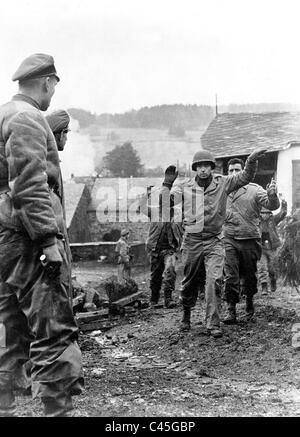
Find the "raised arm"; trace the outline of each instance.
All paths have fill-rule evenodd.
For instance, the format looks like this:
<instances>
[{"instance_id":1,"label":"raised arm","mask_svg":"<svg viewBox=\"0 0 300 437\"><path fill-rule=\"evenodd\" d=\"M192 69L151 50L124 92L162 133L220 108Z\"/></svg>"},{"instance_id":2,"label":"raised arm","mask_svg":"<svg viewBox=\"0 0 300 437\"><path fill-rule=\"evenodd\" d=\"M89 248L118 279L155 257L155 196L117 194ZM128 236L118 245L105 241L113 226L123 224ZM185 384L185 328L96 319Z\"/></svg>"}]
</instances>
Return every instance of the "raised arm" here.
<instances>
[{"instance_id":1,"label":"raised arm","mask_svg":"<svg viewBox=\"0 0 300 437\"><path fill-rule=\"evenodd\" d=\"M267 186L267 190L265 190L261 187L259 185L257 192L256 198L258 203L260 207L263 207L272 211L278 209L280 205L279 199L277 195L277 189L276 182L272 179L271 183Z\"/></svg>"},{"instance_id":2,"label":"raised arm","mask_svg":"<svg viewBox=\"0 0 300 437\"><path fill-rule=\"evenodd\" d=\"M182 186L179 184L172 187L179 173L174 165L167 167L165 173L165 177L161 187L158 189L151 190L152 187L149 187L150 189L148 193L142 197L139 203L140 211L144 214L149 217L151 221L170 221L170 213L176 204L182 203Z\"/></svg>"}]
</instances>

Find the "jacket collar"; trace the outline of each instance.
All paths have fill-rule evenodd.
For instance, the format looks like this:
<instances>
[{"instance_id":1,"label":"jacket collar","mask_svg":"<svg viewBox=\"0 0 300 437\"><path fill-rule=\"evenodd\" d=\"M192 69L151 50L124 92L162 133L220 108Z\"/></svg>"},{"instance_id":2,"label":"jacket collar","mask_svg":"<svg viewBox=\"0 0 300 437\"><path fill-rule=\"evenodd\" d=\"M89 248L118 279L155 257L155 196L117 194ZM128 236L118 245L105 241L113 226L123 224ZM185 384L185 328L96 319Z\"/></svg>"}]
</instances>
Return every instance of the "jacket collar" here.
<instances>
[{"instance_id":1,"label":"jacket collar","mask_svg":"<svg viewBox=\"0 0 300 437\"><path fill-rule=\"evenodd\" d=\"M30 97L23 94L17 94L11 99L14 101L24 101L37 108L37 109L41 109L40 108L39 104L35 100Z\"/></svg>"},{"instance_id":2,"label":"jacket collar","mask_svg":"<svg viewBox=\"0 0 300 437\"><path fill-rule=\"evenodd\" d=\"M215 175L213 174L212 180L210 184L206 189L204 192L204 194L206 194L210 192L215 190L219 183L219 178ZM203 188L198 185L196 179L197 178L193 178L193 182L195 187L199 187L197 188L203 190Z\"/></svg>"}]
</instances>

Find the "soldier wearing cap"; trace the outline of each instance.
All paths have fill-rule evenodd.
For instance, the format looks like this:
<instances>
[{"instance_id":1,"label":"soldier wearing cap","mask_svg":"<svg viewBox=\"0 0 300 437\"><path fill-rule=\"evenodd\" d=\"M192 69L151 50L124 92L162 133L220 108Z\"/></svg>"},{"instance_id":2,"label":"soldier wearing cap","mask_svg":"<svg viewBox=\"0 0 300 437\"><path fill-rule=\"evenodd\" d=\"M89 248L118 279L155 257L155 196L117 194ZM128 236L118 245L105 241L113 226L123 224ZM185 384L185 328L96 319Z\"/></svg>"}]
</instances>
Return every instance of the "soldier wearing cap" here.
<instances>
[{"instance_id":1,"label":"soldier wearing cap","mask_svg":"<svg viewBox=\"0 0 300 437\"><path fill-rule=\"evenodd\" d=\"M130 263L132 258L130 254L130 245L128 242L130 231L124 228L121 232L121 236L116 245L115 251L117 256L118 268L118 280L121 282L125 280L130 278L131 272L131 267Z\"/></svg>"},{"instance_id":2,"label":"soldier wearing cap","mask_svg":"<svg viewBox=\"0 0 300 437\"><path fill-rule=\"evenodd\" d=\"M19 81L19 93L13 97L11 101L1 106L0 115L1 130L0 135L0 301L0 416L15 415L14 392L15 381L23 365L30 357L31 369L32 395L41 397L45 416L58 416L69 415L72 408L72 396L81 392L83 386L81 353L77 343L78 329L73 316L71 295L69 286L64 279L69 267L69 262L65 249L64 233L65 229L64 215L61 200L53 188L59 182L60 172L58 153L55 139L47 121L41 112L48 109L57 84L59 80L55 69L53 57L46 54L34 54L25 59L13 76L13 81ZM40 260L41 256L44 260L43 266Z\"/></svg>"},{"instance_id":3,"label":"soldier wearing cap","mask_svg":"<svg viewBox=\"0 0 300 437\"><path fill-rule=\"evenodd\" d=\"M262 208L260 216L260 225L262 244L262 255L257 265L258 275L258 280L261 286L262 295L267 295L269 289L268 284L270 280L270 286L271 292L275 292L277 287L277 276L275 266L276 255L281 244L277 229L277 225L287 216L287 203L283 198L281 201L281 209L277 214L273 214L269 209Z\"/></svg>"},{"instance_id":4,"label":"soldier wearing cap","mask_svg":"<svg viewBox=\"0 0 300 437\"><path fill-rule=\"evenodd\" d=\"M200 283L204 265L205 271L206 323L207 332L216 338L223 335L220 327L219 300L217 294L219 280L222 276L224 256L224 250L221 238L222 228L225 217L227 195L238 188L243 186L253 179L256 171L256 161L266 150L257 150L249 156L245 170L238 175L226 176L213 173L216 163L214 156L208 151L201 150L193 157L192 170L196 172L196 177L174 184L178 174L175 166L169 166L165 172L165 177L161 190L162 217L174 204L183 205L183 218L184 234L181 248L184 267L184 275L181 288L181 302L183 306L183 317L180 330L186 331L190 330L191 320L191 310L196 304Z\"/></svg>"},{"instance_id":5,"label":"soldier wearing cap","mask_svg":"<svg viewBox=\"0 0 300 437\"><path fill-rule=\"evenodd\" d=\"M67 139L67 135L70 130L69 127L70 117L67 111L63 110L57 110L46 116L46 118L55 138L58 150L63 152Z\"/></svg>"},{"instance_id":6,"label":"soldier wearing cap","mask_svg":"<svg viewBox=\"0 0 300 437\"><path fill-rule=\"evenodd\" d=\"M67 111L61 109L54 111L46 116L46 119L53 133L56 142L57 148L59 152L63 151L65 147L67 139L67 133L70 131L69 126L70 121L70 117ZM66 219L65 210L65 204L62 175L59 167L59 176L57 180L50 183L50 187L53 191L60 199L63 209L64 219L64 223ZM66 270L67 289L70 289L71 279L71 252L69 244L69 239L66 224L63 230L63 234L65 242L65 248L68 259L69 269ZM49 177L48 182L49 184Z\"/></svg>"}]
</instances>

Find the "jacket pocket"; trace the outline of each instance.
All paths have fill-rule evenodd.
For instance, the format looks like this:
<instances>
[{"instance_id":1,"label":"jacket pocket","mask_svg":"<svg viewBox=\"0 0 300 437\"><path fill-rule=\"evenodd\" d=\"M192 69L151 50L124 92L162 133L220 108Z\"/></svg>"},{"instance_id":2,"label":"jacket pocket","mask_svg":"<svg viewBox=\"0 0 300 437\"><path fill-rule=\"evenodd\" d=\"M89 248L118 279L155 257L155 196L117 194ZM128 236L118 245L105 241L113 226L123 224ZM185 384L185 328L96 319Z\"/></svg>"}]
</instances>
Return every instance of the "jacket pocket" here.
<instances>
[{"instance_id":1,"label":"jacket pocket","mask_svg":"<svg viewBox=\"0 0 300 437\"><path fill-rule=\"evenodd\" d=\"M22 229L21 223L19 219L17 217L14 209L12 205L12 201L10 197L7 193L5 193L0 195L0 223L11 229L19 230Z\"/></svg>"}]
</instances>

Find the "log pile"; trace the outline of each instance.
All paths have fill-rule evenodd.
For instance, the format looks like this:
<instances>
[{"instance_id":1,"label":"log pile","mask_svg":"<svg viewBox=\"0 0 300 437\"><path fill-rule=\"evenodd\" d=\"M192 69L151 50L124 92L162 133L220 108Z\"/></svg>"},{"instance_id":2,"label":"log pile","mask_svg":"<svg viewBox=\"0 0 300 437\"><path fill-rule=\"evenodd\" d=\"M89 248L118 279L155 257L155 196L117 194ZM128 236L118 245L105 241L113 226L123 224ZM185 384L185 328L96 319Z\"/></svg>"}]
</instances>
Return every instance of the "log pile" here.
<instances>
[{"instance_id":1,"label":"log pile","mask_svg":"<svg viewBox=\"0 0 300 437\"><path fill-rule=\"evenodd\" d=\"M73 291L75 295L73 299L73 310L75 314L75 318L81 331L89 331L98 330L105 331L111 328L117 324L120 317L125 315L129 316L134 314L140 309L148 307L148 303L142 301L142 297L143 291L139 291L136 282L132 279L125 280L120 283L115 275L106 280L102 287L105 291L108 299L104 299L100 297L98 291L88 286L84 287L80 286L75 280L73 283Z\"/></svg>"}]
</instances>

